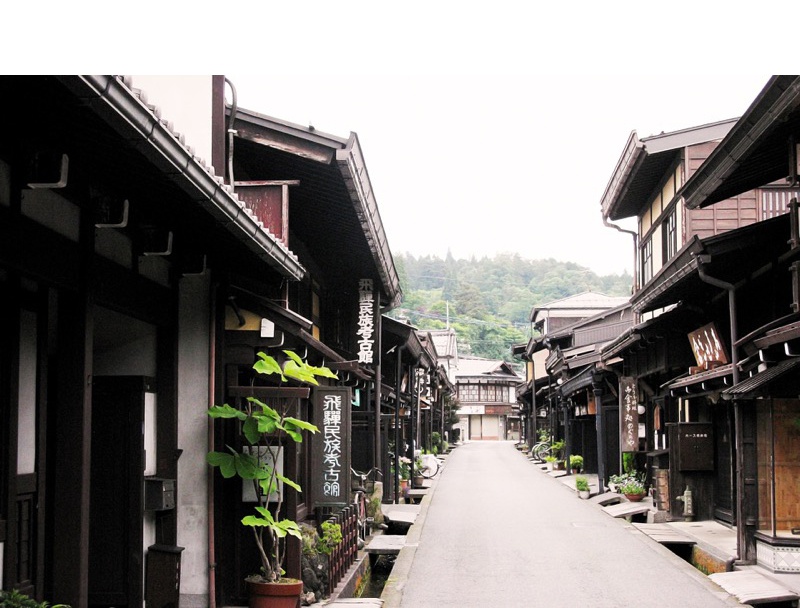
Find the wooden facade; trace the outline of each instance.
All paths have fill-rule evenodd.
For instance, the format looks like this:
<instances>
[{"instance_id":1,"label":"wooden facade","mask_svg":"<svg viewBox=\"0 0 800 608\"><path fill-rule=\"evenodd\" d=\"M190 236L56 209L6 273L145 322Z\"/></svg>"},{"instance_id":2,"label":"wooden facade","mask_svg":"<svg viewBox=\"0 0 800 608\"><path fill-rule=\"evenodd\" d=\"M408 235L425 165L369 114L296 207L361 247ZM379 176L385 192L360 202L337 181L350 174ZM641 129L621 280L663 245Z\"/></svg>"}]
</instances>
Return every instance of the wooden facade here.
<instances>
[{"instance_id":1,"label":"wooden facade","mask_svg":"<svg viewBox=\"0 0 800 608\"><path fill-rule=\"evenodd\" d=\"M210 157L201 160L169 122L128 79L108 76L1 77L0 146L0 362L0 560L3 587L72 606L141 606L146 601L193 605L242 601L241 579L255 569L239 512L246 507L239 490L218 482L205 463L205 453L216 445L239 445L236 428L210 423L205 411L212 404L242 398L241 386L249 386L256 351L294 350L310 361L341 371L337 383L361 393L364 410L376 420L375 402L383 404L381 374L381 313L399 302L399 285L357 139L322 136L269 119L258 119L259 143L238 141L234 179L280 181L281 229L273 232L212 167L226 167L226 111L223 76L197 77L177 85L211 108L195 132ZM374 313L368 318L374 360L361 362L359 326L364 279L371 281ZM312 477L309 443L287 451L284 466L301 484ZM324 151L324 160L283 150L270 157L269 137ZM313 502L288 493L285 514L300 520L316 516ZM165 598L158 576L174 578L179 570L180 587ZM313 420L309 398L295 402L297 416ZM299 546L293 546L288 571L299 575ZM308 214L296 210L311 203L324 205Z\"/></svg>"}]
</instances>

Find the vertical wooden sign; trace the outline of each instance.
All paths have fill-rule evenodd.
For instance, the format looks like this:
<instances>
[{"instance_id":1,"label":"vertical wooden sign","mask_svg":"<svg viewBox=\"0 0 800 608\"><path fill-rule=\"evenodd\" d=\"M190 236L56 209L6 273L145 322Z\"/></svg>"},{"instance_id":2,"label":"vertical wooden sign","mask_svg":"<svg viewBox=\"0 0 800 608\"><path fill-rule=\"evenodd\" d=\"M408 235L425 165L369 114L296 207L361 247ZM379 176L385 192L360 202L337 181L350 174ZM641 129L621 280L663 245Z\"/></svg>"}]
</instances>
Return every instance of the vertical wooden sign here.
<instances>
[{"instance_id":1,"label":"vertical wooden sign","mask_svg":"<svg viewBox=\"0 0 800 608\"><path fill-rule=\"evenodd\" d=\"M625 452L638 451L639 442L638 437L639 418L638 411L638 399L636 379L632 377L621 377L620 380L620 451Z\"/></svg>"},{"instance_id":2,"label":"vertical wooden sign","mask_svg":"<svg viewBox=\"0 0 800 608\"><path fill-rule=\"evenodd\" d=\"M350 432L350 421L352 394L350 387L317 387L314 392L314 422L320 432L313 437L314 447L312 454L312 495L315 506L340 506L349 504L351 479L350 458L351 451Z\"/></svg>"}]
</instances>

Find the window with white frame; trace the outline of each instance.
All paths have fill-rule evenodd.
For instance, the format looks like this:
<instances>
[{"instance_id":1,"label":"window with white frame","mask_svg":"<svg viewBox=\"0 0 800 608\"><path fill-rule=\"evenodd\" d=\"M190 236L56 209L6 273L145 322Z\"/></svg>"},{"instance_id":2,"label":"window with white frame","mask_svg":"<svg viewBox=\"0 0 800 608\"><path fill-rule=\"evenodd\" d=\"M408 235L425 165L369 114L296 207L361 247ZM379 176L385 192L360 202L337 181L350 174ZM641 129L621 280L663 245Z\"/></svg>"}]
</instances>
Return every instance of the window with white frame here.
<instances>
[{"instance_id":1,"label":"window with white frame","mask_svg":"<svg viewBox=\"0 0 800 608\"><path fill-rule=\"evenodd\" d=\"M644 286L653 278L653 250L652 237L650 237L642 244L640 252L641 258L641 285Z\"/></svg>"},{"instance_id":2,"label":"window with white frame","mask_svg":"<svg viewBox=\"0 0 800 608\"><path fill-rule=\"evenodd\" d=\"M665 264L675 256L678 247L676 210L674 207L666 216L662 223L662 263Z\"/></svg>"}]
</instances>

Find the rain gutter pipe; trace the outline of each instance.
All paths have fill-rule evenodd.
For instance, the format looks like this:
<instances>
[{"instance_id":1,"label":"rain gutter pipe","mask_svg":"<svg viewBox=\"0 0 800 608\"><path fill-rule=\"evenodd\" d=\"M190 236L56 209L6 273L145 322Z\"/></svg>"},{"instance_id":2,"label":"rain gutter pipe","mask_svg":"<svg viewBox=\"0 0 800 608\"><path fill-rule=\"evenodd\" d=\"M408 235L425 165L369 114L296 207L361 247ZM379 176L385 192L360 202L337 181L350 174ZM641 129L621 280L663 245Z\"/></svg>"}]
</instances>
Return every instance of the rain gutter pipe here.
<instances>
[{"instance_id":1,"label":"rain gutter pipe","mask_svg":"<svg viewBox=\"0 0 800 608\"><path fill-rule=\"evenodd\" d=\"M744 459L745 455L743 426L740 402L737 399L734 403L734 424L736 455L736 507L738 515L741 520L737 528L737 554L734 558L735 562L741 563L743 548L746 553L746 518L744 513L745 501L745 486L746 480ZM726 291L728 295L731 357L732 373L732 383L735 387L739 382L738 358L736 344L738 340L737 323L737 315L735 293L736 289L735 285L711 276L705 272L705 264L711 261L711 256L707 254L696 255L698 275L703 282Z\"/></svg>"},{"instance_id":2,"label":"rain gutter pipe","mask_svg":"<svg viewBox=\"0 0 800 608\"><path fill-rule=\"evenodd\" d=\"M633 280L632 291L635 293L638 289L638 254L637 250L638 238L638 233L635 231L625 229L610 222L607 217L603 216L602 219L604 226L617 230L617 231L631 235L633 238Z\"/></svg>"},{"instance_id":3,"label":"rain gutter pipe","mask_svg":"<svg viewBox=\"0 0 800 608\"><path fill-rule=\"evenodd\" d=\"M233 168L234 146L234 137L236 133L234 126L238 109L236 90L231 80L225 77L225 81L231 90L232 97L230 114L226 131L228 139L228 153L227 164L228 170L227 174L228 178L228 183L232 188L235 182Z\"/></svg>"}]
</instances>

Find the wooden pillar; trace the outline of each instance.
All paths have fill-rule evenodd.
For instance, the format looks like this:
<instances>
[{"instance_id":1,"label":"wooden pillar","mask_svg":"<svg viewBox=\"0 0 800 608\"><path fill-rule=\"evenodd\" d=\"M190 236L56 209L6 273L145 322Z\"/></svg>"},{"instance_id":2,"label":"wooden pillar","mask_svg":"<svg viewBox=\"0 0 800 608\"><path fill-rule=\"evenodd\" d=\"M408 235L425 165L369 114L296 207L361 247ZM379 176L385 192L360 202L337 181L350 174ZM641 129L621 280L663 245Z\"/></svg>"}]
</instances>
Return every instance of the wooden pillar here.
<instances>
[{"instance_id":1,"label":"wooden pillar","mask_svg":"<svg viewBox=\"0 0 800 608\"><path fill-rule=\"evenodd\" d=\"M88 581L90 478L92 347L93 332L90 301L85 292L78 294L62 292L58 305L58 355L55 364L57 371L55 453L59 455L54 461L54 506L59 515L53 529L53 582L52 597L54 601L68 604L75 608L85 608L88 603Z\"/></svg>"}]
</instances>

